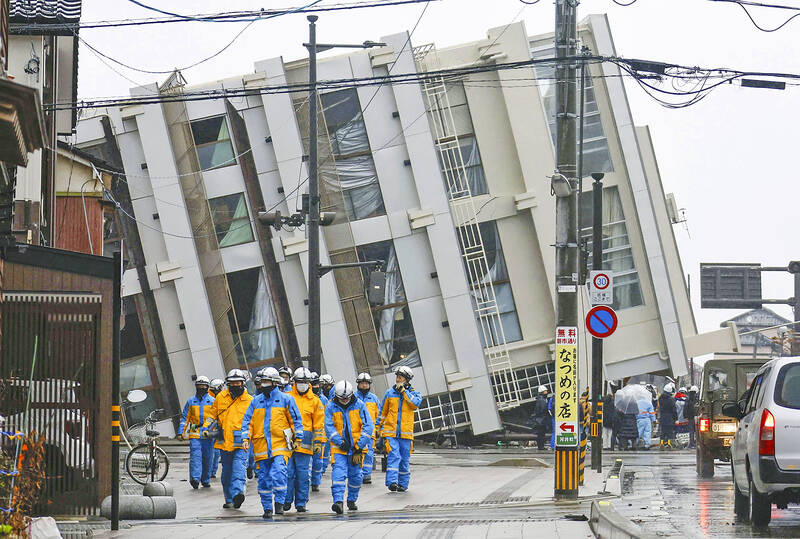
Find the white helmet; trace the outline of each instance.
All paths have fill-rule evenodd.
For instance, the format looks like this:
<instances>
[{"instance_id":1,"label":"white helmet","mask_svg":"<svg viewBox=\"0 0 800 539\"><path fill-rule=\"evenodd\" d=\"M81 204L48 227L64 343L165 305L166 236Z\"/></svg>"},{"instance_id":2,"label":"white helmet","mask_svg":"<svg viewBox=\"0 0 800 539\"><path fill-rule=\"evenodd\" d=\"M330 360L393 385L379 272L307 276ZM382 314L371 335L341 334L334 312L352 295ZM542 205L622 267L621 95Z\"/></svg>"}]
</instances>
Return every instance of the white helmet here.
<instances>
[{"instance_id":1,"label":"white helmet","mask_svg":"<svg viewBox=\"0 0 800 539\"><path fill-rule=\"evenodd\" d=\"M198 376L195 380L195 385L210 385L210 382L208 377L204 376L200 375L202 376Z\"/></svg>"},{"instance_id":2,"label":"white helmet","mask_svg":"<svg viewBox=\"0 0 800 539\"><path fill-rule=\"evenodd\" d=\"M277 369L273 367L266 367L260 371L262 383L268 381L279 383L283 383L282 377L280 375Z\"/></svg>"},{"instance_id":3,"label":"white helmet","mask_svg":"<svg viewBox=\"0 0 800 539\"><path fill-rule=\"evenodd\" d=\"M669 393L671 394L675 392L675 387L674 383L670 382L663 387L664 392Z\"/></svg>"},{"instance_id":4,"label":"white helmet","mask_svg":"<svg viewBox=\"0 0 800 539\"><path fill-rule=\"evenodd\" d=\"M332 376L328 374L324 374L320 376L319 380L321 385L334 385L334 380Z\"/></svg>"},{"instance_id":5,"label":"white helmet","mask_svg":"<svg viewBox=\"0 0 800 539\"><path fill-rule=\"evenodd\" d=\"M372 383L372 378L370 374L366 372L363 372L357 375L356 382L358 383L363 382L367 382Z\"/></svg>"},{"instance_id":6,"label":"white helmet","mask_svg":"<svg viewBox=\"0 0 800 539\"><path fill-rule=\"evenodd\" d=\"M546 386L544 385L540 385L538 388L538 393L543 394L541 393L545 393L548 391Z\"/></svg>"},{"instance_id":7,"label":"white helmet","mask_svg":"<svg viewBox=\"0 0 800 539\"><path fill-rule=\"evenodd\" d=\"M295 381L310 382L311 378L311 374L310 370L304 367L299 367L294 371L294 375L293 377Z\"/></svg>"},{"instance_id":8,"label":"white helmet","mask_svg":"<svg viewBox=\"0 0 800 539\"><path fill-rule=\"evenodd\" d=\"M687 391L685 387L683 386L681 387L680 387L678 391L680 392L684 392L685 393Z\"/></svg>"},{"instance_id":9,"label":"white helmet","mask_svg":"<svg viewBox=\"0 0 800 539\"><path fill-rule=\"evenodd\" d=\"M226 382L237 381L246 382L246 377L243 372L239 369L231 369L228 373L226 377Z\"/></svg>"},{"instance_id":10,"label":"white helmet","mask_svg":"<svg viewBox=\"0 0 800 539\"><path fill-rule=\"evenodd\" d=\"M212 391L217 392L221 391L225 383L224 380L218 378L212 379L209 384L209 387Z\"/></svg>"},{"instance_id":11,"label":"white helmet","mask_svg":"<svg viewBox=\"0 0 800 539\"><path fill-rule=\"evenodd\" d=\"M400 366L395 369L394 374L397 375L403 376L408 383L412 380L414 375L412 371L409 367L405 366Z\"/></svg>"},{"instance_id":12,"label":"white helmet","mask_svg":"<svg viewBox=\"0 0 800 539\"><path fill-rule=\"evenodd\" d=\"M699 390L698 386L694 385L692 385L689 390L691 392L699 392Z\"/></svg>"},{"instance_id":13,"label":"white helmet","mask_svg":"<svg viewBox=\"0 0 800 539\"><path fill-rule=\"evenodd\" d=\"M350 381L342 380L337 382L335 386L334 393L335 397L342 399L349 399L353 394L353 387Z\"/></svg>"}]
</instances>

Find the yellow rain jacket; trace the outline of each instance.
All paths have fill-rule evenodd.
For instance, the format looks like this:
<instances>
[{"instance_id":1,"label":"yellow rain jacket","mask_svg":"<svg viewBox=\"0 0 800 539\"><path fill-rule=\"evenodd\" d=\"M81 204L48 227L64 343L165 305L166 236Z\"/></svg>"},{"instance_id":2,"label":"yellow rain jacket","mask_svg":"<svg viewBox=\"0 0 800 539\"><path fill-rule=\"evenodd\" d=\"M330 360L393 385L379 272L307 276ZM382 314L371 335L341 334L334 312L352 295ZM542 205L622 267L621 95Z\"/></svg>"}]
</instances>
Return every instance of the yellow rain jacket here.
<instances>
[{"instance_id":1,"label":"yellow rain jacket","mask_svg":"<svg viewBox=\"0 0 800 539\"><path fill-rule=\"evenodd\" d=\"M234 400L230 394L229 390L225 389L218 394L207 413L207 417L205 427L209 426L212 420L216 419L224 434L224 440L217 440L214 447L224 451L231 451L241 448L241 430L242 420L253 398L245 389L243 394Z\"/></svg>"},{"instance_id":2,"label":"yellow rain jacket","mask_svg":"<svg viewBox=\"0 0 800 539\"><path fill-rule=\"evenodd\" d=\"M241 439L251 439L253 444L254 460L259 461L281 455L288 461L293 450L286 441L285 430L290 428L293 437L303 438L303 423L300 417L300 413L293 398L276 387L267 398L262 392L253 399L244 415L241 426Z\"/></svg>"},{"instance_id":3,"label":"yellow rain jacket","mask_svg":"<svg viewBox=\"0 0 800 539\"><path fill-rule=\"evenodd\" d=\"M354 450L359 451L371 445L374 425L366 408L362 401L354 397L349 405L344 407L334 399L330 400L325 410L325 430L331 445L331 453L336 454L351 454ZM349 449L345 450L339 448L343 441L347 442Z\"/></svg>"},{"instance_id":4,"label":"yellow rain jacket","mask_svg":"<svg viewBox=\"0 0 800 539\"><path fill-rule=\"evenodd\" d=\"M324 443L326 440L324 432L324 411L321 401L310 389L301 395L294 384L292 388L287 394L293 398L298 408L302 420L303 428L303 435L299 446L294 451L311 455L313 452L313 442Z\"/></svg>"},{"instance_id":5,"label":"yellow rain jacket","mask_svg":"<svg viewBox=\"0 0 800 539\"><path fill-rule=\"evenodd\" d=\"M385 394L381 407L380 437L384 437L410 439L414 439L414 423L415 413L422 401L421 395L410 387L401 392L396 391L395 387L390 387Z\"/></svg>"},{"instance_id":6,"label":"yellow rain jacket","mask_svg":"<svg viewBox=\"0 0 800 539\"><path fill-rule=\"evenodd\" d=\"M184 407L179 425L178 432L183 434L184 438L193 439L201 439L201 433L200 428L204 424L214 399L207 394L200 398L195 395L189 398Z\"/></svg>"}]
</instances>

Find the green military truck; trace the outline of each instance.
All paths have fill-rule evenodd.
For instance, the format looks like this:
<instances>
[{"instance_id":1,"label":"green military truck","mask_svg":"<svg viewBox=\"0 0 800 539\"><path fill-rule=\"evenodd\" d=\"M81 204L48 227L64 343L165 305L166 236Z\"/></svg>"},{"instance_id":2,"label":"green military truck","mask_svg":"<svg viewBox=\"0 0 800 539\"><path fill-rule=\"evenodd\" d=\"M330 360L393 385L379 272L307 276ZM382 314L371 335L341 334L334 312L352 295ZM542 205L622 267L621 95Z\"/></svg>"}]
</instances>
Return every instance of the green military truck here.
<instances>
[{"instance_id":1,"label":"green military truck","mask_svg":"<svg viewBox=\"0 0 800 539\"><path fill-rule=\"evenodd\" d=\"M749 387L757 371L768 359L751 358L722 359L708 360L704 366L699 399L696 410L696 470L700 477L708 478L714 476L714 460L719 459L726 462L730 462L730 447L738 426L738 420L722 413L722 406L729 402L736 402Z\"/></svg>"}]
</instances>

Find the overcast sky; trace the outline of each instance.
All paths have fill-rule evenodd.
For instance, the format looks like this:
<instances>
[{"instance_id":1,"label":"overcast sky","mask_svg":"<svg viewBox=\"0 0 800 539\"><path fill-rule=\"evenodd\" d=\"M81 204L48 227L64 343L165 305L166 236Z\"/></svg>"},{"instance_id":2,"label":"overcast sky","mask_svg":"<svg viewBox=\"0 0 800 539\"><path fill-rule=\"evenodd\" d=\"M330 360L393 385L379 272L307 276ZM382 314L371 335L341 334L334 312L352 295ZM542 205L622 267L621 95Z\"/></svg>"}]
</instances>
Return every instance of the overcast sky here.
<instances>
[{"instance_id":1,"label":"overcast sky","mask_svg":"<svg viewBox=\"0 0 800 539\"><path fill-rule=\"evenodd\" d=\"M800 88L791 86L783 92L724 85L695 106L678 110L663 109L630 80L625 81L635 123L651 127L664 188L675 195L679 207L686 209L688 233L682 225L674 225L685 271L691 274L693 303L699 331L711 330L740 311L699 309L699 262L760 262L765 265L784 265L793 258L800 259L800 233L796 217L800 203L797 167ZM699 0L640 0L629 7L619 7L610 0L584 0L578 11L581 18L591 13L607 13L619 56L665 61L688 65L800 73L800 17L776 33L763 33L755 28L738 5ZM134 67L149 70L167 70L192 64L223 48L247 23L178 23L165 25L82 30L81 37L104 53ZM552 31L554 24L554 1L544 0L527 8L518 0L443 0L430 4L411 40L414 45L435 42L439 47L485 38L487 29L523 19L530 35ZM190 85L251 72L255 61L280 55L289 61L307 55L301 43L308 38L305 15L292 15L254 23L224 52L216 58L183 72ZM424 9L424 4L320 14L318 40L330 42L358 42L412 29ZM133 85L162 81L167 75L145 74L112 64L126 79L106 66L86 47L80 47L79 90L80 98L124 96ZM303 1L203 0L179 1L143 0L147 3L184 14L303 5ZM154 15L126 0L83 0L83 22ZM764 297L785 299L793 294L791 275L780 273L764 274ZM764 9L752 11L761 26L775 27L793 12ZM788 306L775 306L774 311L791 319ZM783 0L784 4L800 6L800 0Z\"/></svg>"}]
</instances>

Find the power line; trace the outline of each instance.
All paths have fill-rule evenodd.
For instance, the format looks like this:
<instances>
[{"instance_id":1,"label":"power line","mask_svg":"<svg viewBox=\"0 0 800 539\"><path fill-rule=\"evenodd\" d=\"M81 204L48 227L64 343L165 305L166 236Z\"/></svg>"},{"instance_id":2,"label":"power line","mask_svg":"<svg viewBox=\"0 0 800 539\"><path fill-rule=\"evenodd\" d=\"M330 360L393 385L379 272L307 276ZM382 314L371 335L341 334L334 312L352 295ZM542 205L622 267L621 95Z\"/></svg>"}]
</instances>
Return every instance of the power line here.
<instances>
[{"instance_id":1,"label":"power line","mask_svg":"<svg viewBox=\"0 0 800 539\"><path fill-rule=\"evenodd\" d=\"M10 27L13 32L29 33L36 31L95 29L162 24L181 22L249 22L254 19L259 20L275 14L332 12L377 7L385 7L430 2L439 0L359 0L361 1L334 4L316 5L309 8L303 8L265 9L257 10L188 15L176 17L160 17L120 19L86 22L82 21L72 22L44 23L11 23Z\"/></svg>"},{"instance_id":2,"label":"power line","mask_svg":"<svg viewBox=\"0 0 800 539\"><path fill-rule=\"evenodd\" d=\"M759 30L766 33L776 32L784 27L796 18L800 17L800 13L794 14L777 26L772 28L766 28L760 25L755 19L748 8L749 7L765 8L796 11L800 11L800 7L787 5L766 3L747 0L705 0L711 2L735 4L739 6L744 12L753 25ZM623 2L619 0L612 0L615 4L626 7L635 3L639 0L631 0L628 2Z\"/></svg>"}]
</instances>

